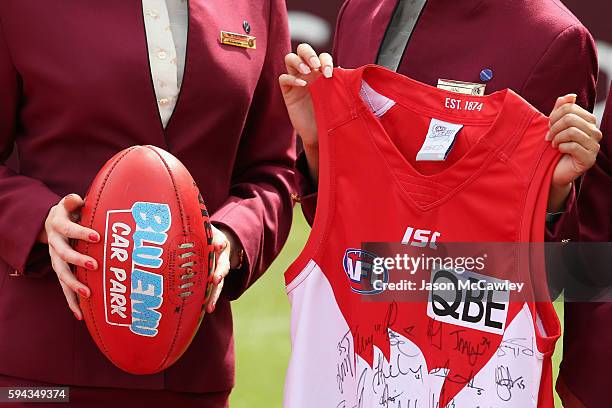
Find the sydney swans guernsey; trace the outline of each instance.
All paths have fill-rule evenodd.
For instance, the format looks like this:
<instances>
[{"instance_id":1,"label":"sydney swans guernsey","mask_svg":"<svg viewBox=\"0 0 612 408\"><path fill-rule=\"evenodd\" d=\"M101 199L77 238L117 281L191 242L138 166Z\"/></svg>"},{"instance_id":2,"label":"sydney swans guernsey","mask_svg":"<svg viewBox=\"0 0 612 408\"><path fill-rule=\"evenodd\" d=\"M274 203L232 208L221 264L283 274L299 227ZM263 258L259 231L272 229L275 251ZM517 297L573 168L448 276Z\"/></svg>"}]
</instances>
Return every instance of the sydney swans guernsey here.
<instances>
[{"instance_id":1,"label":"sydney swans guernsey","mask_svg":"<svg viewBox=\"0 0 612 408\"><path fill-rule=\"evenodd\" d=\"M374 275L377 254L363 249L363 242L394 242L434 249L444 243L523 243L544 241L545 211L551 176L560 155L543 140L548 128L548 120L510 89L487 96L460 95L431 87L379 67L368 66L355 70L335 69L333 79L320 79L311 85L320 142L319 200L314 225L305 249L284 275L291 304L292 353L287 374L284 400L287 407L396 407L412 408L465 407L553 407L551 355L560 332L559 322L551 304L524 294L537 278L529 263L518 266L520 281L511 283L496 271L478 267L484 259L476 260L461 277L452 267L432 268L423 289L435 297L433 284L456 282L457 302L452 305L429 301L366 301L369 295L385 293L395 270ZM411 284L395 279L406 290Z\"/></svg>"}]
</instances>

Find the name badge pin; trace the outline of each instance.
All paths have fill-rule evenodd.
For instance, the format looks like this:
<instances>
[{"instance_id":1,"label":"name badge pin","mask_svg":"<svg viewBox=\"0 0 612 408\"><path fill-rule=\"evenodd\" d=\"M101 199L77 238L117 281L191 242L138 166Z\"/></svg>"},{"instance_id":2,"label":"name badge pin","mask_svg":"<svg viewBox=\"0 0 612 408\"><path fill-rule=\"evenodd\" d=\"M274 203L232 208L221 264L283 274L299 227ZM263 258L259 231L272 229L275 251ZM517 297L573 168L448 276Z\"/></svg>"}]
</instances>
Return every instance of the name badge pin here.
<instances>
[{"instance_id":1,"label":"name badge pin","mask_svg":"<svg viewBox=\"0 0 612 408\"><path fill-rule=\"evenodd\" d=\"M249 49L256 49L256 37L251 35L236 33L225 31L220 31L220 41L222 44L234 46Z\"/></svg>"},{"instance_id":2,"label":"name badge pin","mask_svg":"<svg viewBox=\"0 0 612 408\"><path fill-rule=\"evenodd\" d=\"M483 96L485 92L486 84L466 82L454 80L442 79L438 80L437 88L453 92L467 95L478 96Z\"/></svg>"}]
</instances>

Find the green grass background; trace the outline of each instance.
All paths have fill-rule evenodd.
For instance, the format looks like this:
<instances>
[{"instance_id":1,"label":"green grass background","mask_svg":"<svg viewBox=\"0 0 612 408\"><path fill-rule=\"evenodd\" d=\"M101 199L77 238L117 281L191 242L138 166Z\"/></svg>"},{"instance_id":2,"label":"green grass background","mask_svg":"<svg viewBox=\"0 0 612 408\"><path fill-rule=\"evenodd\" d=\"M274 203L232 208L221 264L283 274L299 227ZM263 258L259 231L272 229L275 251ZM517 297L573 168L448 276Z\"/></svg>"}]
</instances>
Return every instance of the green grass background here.
<instances>
[{"instance_id":1,"label":"green grass background","mask_svg":"<svg viewBox=\"0 0 612 408\"><path fill-rule=\"evenodd\" d=\"M292 229L288 240L280 255L263 277L238 300L232 304L235 323L236 365L236 386L231 396L230 403L231 408L265 408L280 407L282 403L282 396L285 373L290 352L289 317L289 304L285 293L283 273L303 248L310 230L302 215L301 209L297 206L295 210ZM559 339L553 358L554 373L556 381L562 350L562 340ZM563 322L563 308L561 302L555 302L555 309ZM556 406L561 408L561 403L555 393Z\"/></svg>"}]
</instances>

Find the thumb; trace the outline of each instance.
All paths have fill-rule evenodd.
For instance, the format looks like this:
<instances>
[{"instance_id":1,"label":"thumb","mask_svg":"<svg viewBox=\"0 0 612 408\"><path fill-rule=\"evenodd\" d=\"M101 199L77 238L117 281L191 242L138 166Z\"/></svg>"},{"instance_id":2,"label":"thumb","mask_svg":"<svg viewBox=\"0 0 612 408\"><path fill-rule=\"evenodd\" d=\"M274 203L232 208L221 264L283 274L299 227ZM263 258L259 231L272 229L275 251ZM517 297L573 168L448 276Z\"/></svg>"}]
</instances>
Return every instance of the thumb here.
<instances>
[{"instance_id":1,"label":"thumb","mask_svg":"<svg viewBox=\"0 0 612 408\"><path fill-rule=\"evenodd\" d=\"M70 213L71 213L78 210L79 209L84 205L84 201L79 195L75 194L68 194L64 199L64 208Z\"/></svg>"}]
</instances>

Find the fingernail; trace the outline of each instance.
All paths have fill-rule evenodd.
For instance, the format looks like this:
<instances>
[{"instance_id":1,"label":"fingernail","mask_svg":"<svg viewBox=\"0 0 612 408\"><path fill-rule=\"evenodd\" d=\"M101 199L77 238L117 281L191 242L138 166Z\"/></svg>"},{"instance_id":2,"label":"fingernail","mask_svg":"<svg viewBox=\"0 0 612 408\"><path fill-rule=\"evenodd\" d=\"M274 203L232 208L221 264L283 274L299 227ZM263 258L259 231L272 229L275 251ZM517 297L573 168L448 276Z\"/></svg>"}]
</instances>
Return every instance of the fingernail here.
<instances>
[{"instance_id":1,"label":"fingernail","mask_svg":"<svg viewBox=\"0 0 612 408\"><path fill-rule=\"evenodd\" d=\"M311 73L311 71L309 67L305 64L304 63L300 63L299 68L302 73L306 75L310 73Z\"/></svg>"},{"instance_id":2,"label":"fingernail","mask_svg":"<svg viewBox=\"0 0 612 408\"><path fill-rule=\"evenodd\" d=\"M80 288L79 287L78 292L82 297L88 298L89 296L89 295L86 289L82 288Z\"/></svg>"},{"instance_id":3,"label":"fingernail","mask_svg":"<svg viewBox=\"0 0 612 408\"><path fill-rule=\"evenodd\" d=\"M325 66L323 70L323 75L327 78L331 78L333 70L332 67L329 66Z\"/></svg>"},{"instance_id":4,"label":"fingernail","mask_svg":"<svg viewBox=\"0 0 612 408\"><path fill-rule=\"evenodd\" d=\"M545 134L545 140L548 141L550 140L550 132L547 132L546 136Z\"/></svg>"},{"instance_id":5,"label":"fingernail","mask_svg":"<svg viewBox=\"0 0 612 408\"><path fill-rule=\"evenodd\" d=\"M296 85L301 86L302 86L302 87L307 85L307 82L304 80L300 79L296 79L296 82L295 80Z\"/></svg>"},{"instance_id":6,"label":"fingernail","mask_svg":"<svg viewBox=\"0 0 612 408\"><path fill-rule=\"evenodd\" d=\"M73 312L74 315L77 320L81 321L83 319L75 312Z\"/></svg>"},{"instance_id":7,"label":"fingernail","mask_svg":"<svg viewBox=\"0 0 612 408\"><path fill-rule=\"evenodd\" d=\"M214 312L214 311L216 307L216 302L213 302L211 306L212 307L211 309L211 313Z\"/></svg>"},{"instance_id":8,"label":"fingernail","mask_svg":"<svg viewBox=\"0 0 612 408\"><path fill-rule=\"evenodd\" d=\"M93 262L91 261L86 261L85 263L85 267L90 270L95 270L95 267Z\"/></svg>"},{"instance_id":9,"label":"fingernail","mask_svg":"<svg viewBox=\"0 0 612 408\"><path fill-rule=\"evenodd\" d=\"M97 233L91 233L89 236L90 241L94 242L98 242L99 241L99 237Z\"/></svg>"},{"instance_id":10,"label":"fingernail","mask_svg":"<svg viewBox=\"0 0 612 408\"><path fill-rule=\"evenodd\" d=\"M318 57L314 56L312 57L311 57L309 61L310 61L311 66L312 66L316 69L320 68L321 65Z\"/></svg>"}]
</instances>

